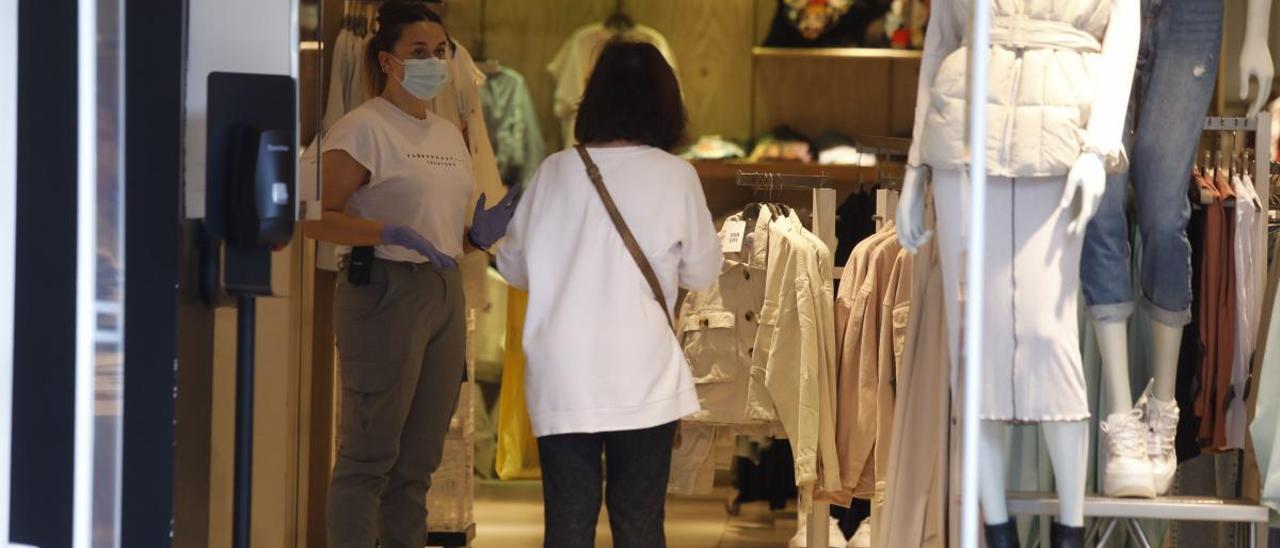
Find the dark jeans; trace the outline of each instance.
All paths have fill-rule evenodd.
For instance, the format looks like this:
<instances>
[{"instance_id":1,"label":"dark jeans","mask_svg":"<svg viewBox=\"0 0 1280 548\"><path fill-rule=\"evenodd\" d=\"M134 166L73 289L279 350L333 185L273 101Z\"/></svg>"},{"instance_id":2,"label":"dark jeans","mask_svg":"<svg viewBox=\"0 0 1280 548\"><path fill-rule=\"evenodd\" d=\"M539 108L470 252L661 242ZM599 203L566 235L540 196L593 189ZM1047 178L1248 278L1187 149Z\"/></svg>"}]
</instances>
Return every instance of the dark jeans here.
<instances>
[{"instance_id":1,"label":"dark jeans","mask_svg":"<svg viewBox=\"0 0 1280 548\"><path fill-rule=\"evenodd\" d=\"M618 548L664 548L666 544L664 527L665 513L665 496L669 477L676 422L647 429L586 434L568 434L539 437L538 442L542 470L545 520L544 548L592 548L595 544L595 533L603 492L607 505L614 546ZM607 460L607 477L602 475L602 453ZM607 490L602 487L602 477L606 479Z\"/></svg>"}]
</instances>

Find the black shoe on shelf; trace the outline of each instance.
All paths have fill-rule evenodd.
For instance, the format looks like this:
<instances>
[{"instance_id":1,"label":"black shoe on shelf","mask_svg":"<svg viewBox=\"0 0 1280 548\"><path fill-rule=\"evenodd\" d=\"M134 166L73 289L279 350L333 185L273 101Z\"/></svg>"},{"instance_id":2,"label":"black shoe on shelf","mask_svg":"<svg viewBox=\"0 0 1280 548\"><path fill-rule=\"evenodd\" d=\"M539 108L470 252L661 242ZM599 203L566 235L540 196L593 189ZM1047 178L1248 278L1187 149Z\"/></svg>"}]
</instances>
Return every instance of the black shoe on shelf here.
<instances>
[{"instance_id":1,"label":"black shoe on shelf","mask_svg":"<svg viewBox=\"0 0 1280 548\"><path fill-rule=\"evenodd\" d=\"M1051 536L1051 544L1052 548L1084 548L1084 543L1085 531L1084 527L1077 527L1063 526L1055 521L1052 523Z\"/></svg>"},{"instance_id":2,"label":"black shoe on shelf","mask_svg":"<svg viewBox=\"0 0 1280 548\"><path fill-rule=\"evenodd\" d=\"M985 525L985 530L986 544L987 548L1020 548L1016 523L1011 520L1002 524L994 525Z\"/></svg>"}]
</instances>

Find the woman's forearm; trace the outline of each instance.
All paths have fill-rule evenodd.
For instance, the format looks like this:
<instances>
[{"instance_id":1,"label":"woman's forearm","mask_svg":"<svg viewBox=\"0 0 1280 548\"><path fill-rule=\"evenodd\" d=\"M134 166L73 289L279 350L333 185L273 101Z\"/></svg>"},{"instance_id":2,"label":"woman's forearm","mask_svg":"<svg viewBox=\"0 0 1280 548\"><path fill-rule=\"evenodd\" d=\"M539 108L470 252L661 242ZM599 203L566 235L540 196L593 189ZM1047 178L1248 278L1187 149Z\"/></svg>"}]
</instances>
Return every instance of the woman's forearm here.
<instances>
[{"instance_id":1,"label":"woman's forearm","mask_svg":"<svg viewBox=\"0 0 1280 548\"><path fill-rule=\"evenodd\" d=\"M354 216L340 211L324 211L320 221L309 221L304 224L304 229L306 236L316 240L342 245L357 246L369 246L381 244L383 224L379 222Z\"/></svg>"}]
</instances>

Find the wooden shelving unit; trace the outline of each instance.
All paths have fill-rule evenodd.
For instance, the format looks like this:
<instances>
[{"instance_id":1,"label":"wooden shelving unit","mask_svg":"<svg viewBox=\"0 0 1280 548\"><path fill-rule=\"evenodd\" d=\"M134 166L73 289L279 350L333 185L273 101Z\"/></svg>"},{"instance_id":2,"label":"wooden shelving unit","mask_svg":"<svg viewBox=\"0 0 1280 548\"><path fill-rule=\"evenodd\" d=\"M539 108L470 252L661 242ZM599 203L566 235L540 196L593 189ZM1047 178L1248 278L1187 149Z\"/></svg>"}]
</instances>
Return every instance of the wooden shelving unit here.
<instances>
[{"instance_id":1,"label":"wooden shelving unit","mask_svg":"<svg viewBox=\"0 0 1280 548\"><path fill-rule=\"evenodd\" d=\"M752 52L753 79L751 119L753 136L763 135L784 124L806 135L817 136L831 129L848 135L909 135L914 118L915 98L922 52L918 50L863 48L779 48L753 47Z\"/></svg>"},{"instance_id":2,"label":"wooden shelving unit","mask_svg":"<svg viewBox=\"0 0 1280 548\"><path fill-rule=\"evenodd\" d=\"M754 47L753 56L760 58L820 59L852 59L875 60L917 60L922 58L922 50L877 48L784 48Z\"/></svg>"}]
</instances>

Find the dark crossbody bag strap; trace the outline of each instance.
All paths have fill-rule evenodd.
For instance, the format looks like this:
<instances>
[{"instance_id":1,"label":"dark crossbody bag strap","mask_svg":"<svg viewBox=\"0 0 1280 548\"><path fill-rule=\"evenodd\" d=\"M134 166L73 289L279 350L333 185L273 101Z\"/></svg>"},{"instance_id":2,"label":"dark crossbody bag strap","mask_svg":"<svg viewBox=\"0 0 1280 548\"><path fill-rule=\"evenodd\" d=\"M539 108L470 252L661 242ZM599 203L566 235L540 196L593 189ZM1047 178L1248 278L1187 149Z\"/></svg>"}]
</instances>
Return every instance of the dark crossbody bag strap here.
<instances>
[{"instance_id":1,"label":"dark crossbody bag strap","mask_svg":"<svg viewBox=\"0 0 1280 548\"><path fill-rule=\"evenodd\" d=\"M667 301L656 274L648 260L643 253L604 184L602 177L598 168L591 158L585 146L580 144L575 146L586 167L587 173L624 244L643 275L674 333L674 323L667 307Z\"/></svg>"}]
</instances>

